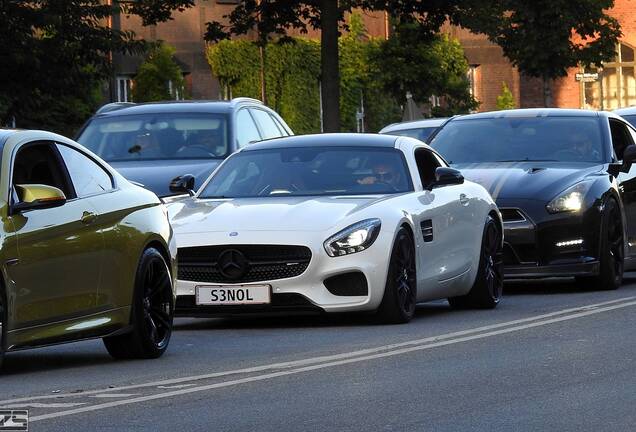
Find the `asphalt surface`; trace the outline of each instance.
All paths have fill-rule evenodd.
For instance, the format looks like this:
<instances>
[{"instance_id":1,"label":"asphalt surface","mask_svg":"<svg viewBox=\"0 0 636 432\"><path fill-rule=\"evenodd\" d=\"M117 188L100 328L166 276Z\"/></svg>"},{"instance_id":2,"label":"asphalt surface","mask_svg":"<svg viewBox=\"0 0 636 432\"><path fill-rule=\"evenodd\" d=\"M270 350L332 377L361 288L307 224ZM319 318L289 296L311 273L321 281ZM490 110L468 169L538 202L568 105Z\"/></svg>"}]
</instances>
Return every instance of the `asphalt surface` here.
<instances>
[{"instance_id":1,"label":"asphalt surface","mask_svg":"<svg viewBox=\"0 0 636 432\"><path fill-rule=\"evenodd\" d=\"M569 431L636 431L636 276L615 292L588 291L570 282L508 284L502 304L494 311L452 311L445 301L419 305L416 318L408 325L379 326L364 316L310 317L243 319L178 319L168 353L157 361L112 361L99 341L90 341L8 354L0 381L0 407L30 409L30 431L305 431Z\"/></svg>"}]
</instances>

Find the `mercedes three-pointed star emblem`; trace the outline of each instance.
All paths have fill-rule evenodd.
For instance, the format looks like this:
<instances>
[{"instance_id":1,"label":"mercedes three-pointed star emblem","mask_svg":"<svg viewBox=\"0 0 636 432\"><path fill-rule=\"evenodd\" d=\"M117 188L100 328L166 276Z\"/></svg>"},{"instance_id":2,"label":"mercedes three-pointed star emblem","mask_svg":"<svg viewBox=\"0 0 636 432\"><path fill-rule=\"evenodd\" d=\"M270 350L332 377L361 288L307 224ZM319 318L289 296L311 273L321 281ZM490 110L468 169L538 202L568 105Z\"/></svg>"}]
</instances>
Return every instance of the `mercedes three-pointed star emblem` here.
<instances>
[{"instance_id":1,"label":"mercedes three-pointed star emblem","mask_svg":"<svg viewBox=\"0 0 636 432\"><path fill-rule=\"evenodd\" d=\"M228 279L237 280L244 276L249 267L249 263L246 257L239 251L235 249L227 249L220 254L218 259L217 266L221 274Z\"/></svg>"}]
</instances>

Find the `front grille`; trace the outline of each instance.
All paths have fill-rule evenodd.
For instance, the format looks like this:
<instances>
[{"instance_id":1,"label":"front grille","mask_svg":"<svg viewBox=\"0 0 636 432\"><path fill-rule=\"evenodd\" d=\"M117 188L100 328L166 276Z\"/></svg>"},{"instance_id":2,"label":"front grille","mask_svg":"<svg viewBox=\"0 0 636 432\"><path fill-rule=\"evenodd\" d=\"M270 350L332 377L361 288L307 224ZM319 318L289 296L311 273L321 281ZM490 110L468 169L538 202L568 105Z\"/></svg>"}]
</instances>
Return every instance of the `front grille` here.
<instances>
[{"instance_id":1,"label":"front grille","mask_svg":"<svg viewBox=\"0 0 636 432\"><path fill-rule=\"evenodd\" d=\"M511 208L501 208L500 210L502 217L504 223L509 222L521 222L526 221L526 217L523 214L519 209Z\"/></svg>"},{"instance_id":2,"label":"front grille","mask_svg":"<svg viewBox=\"0 0 636 432\"><path fill-rule=\"evenodd\" d=\"M303 246L271 245L218 245L212 246L180 248L178 252L178 280L198 282L217 283L244 283L282 279L296 277L303 273L307 268L311 259L311 252L309 248ZM229 258L227 254L243 256L240 260L241 270L233 273L221 268ZM219 264L219 259L225 261Z\"/></svg>"}]
</instances>

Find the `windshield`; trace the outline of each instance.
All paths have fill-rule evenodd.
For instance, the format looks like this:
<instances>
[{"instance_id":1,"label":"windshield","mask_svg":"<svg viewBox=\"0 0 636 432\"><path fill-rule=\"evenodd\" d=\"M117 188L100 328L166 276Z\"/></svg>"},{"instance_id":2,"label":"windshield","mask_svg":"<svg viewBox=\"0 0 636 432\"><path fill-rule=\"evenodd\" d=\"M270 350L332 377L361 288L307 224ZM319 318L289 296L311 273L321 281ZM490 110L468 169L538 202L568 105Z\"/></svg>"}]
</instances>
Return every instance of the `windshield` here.
<instances>
[{"instance_id":1,"label":"windshield","mask_svg":"<svg viewBox=\"0 0 636 432\"><path fill-rule=\"evenodd\" d=\"M287 196L358 195L365 194L390 194L411 191L412 185L405 161L400 151L392 148L344 147L320 147L318 148L287 148L243 151L232 156L217 170L210 181L200 194L199 198L229 198Z\"/></svg>"},{"instance_id":2,"label":"windshield","mask_svg":"<svg viewBox=\"0 0 636 432\"><path fill-rule=\"evenodd\" d=\"M422 128L403 129L387 132L387 134L393 135L410 137L415 138L425 143L430 136L438 127L424 127Z\"/></svg>"},{"instance_id":3,"label":"windshield","mask_svg":"<svg viewBox=\"0 0 636 432\"><path fill-rule=\"evenodd\" d=\"M108 162L139 160L222 158L228 153L228 131L226 115L213 113L191 114L162 113L161 114L126 115L93 119L83 131L77 141L88 148Z\"/></svg>"},{"instance_id":4,"label":"windshield","mask_svg":"<svg viewBox=\"0 0 636 432\"><path fill-rule=\"evenodd\" d=\"M622 119L623 118L633 126L636 127L636 115L622 115Z\"/></svg>"},{"instance_id":5,"label":"windshield","mask_svg":"<svg viewBox=\"0 0 636 432\"><path fill-rule=\"evenodd\" d=\"M451 164L466 163L536 161L591 162L602 162L604 158L601 129L601 123L597 117L546 117L518 118L503 117L499 118L453 120L441 129L430 144L434 148Z\"/></svg>"}]
</instances>

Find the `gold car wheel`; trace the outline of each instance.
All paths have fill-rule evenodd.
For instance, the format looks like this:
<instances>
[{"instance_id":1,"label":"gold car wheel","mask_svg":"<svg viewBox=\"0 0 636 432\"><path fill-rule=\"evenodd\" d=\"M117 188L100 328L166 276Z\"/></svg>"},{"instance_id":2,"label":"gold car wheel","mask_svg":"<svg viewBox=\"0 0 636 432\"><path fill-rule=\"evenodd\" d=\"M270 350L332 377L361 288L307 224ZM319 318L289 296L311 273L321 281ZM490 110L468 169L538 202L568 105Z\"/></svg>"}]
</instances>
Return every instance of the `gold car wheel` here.
<instances>
[{"instance_id":1,"label":"gold car wheel","mask_svg":"<svg viewBox=\"0 0 636 432\"><path fill-rule=\"evenodd\" d=\"M164 260L155 257L147 267L146 274L144 278L145 282L144 295L142 302L144 320L150 341L159 349L163 348L168 342L172 328L172 322L171 279Z\"/></svg>"},{"instance_id":2,"label":"gold car wheel","mask_svg":"<svg viewBox=\"0 0 636 432\"><path fill-rule=\"evenodd\" d=\"M104 338L104 343L109 353L115 358L121 359L138 358L156 358L161 356L167 348L171 336L174 311L174 306L172 280L168 267L161 253L156 248L148 248L143 253L138 267L132 307L131 321L132 329L129 333Z\"/></svg>"}]
</instances>

